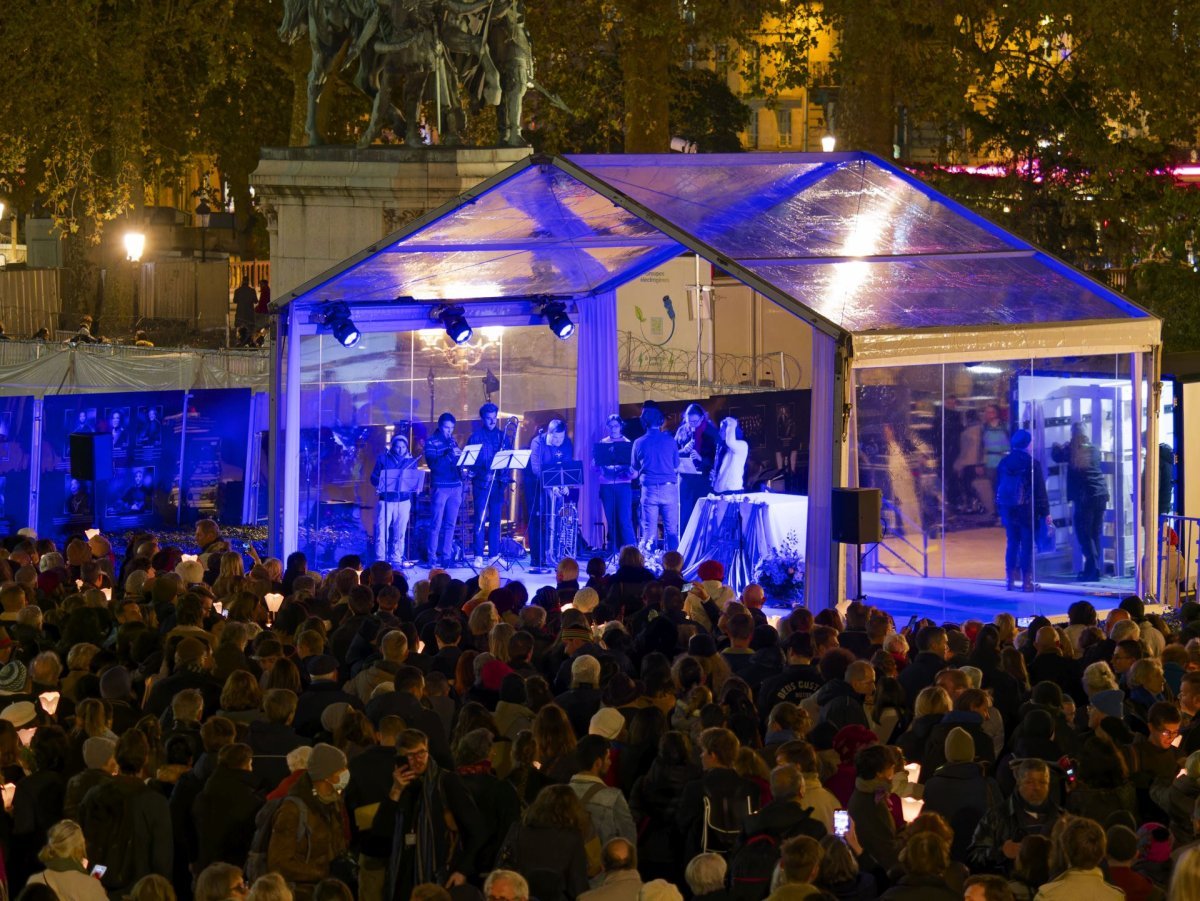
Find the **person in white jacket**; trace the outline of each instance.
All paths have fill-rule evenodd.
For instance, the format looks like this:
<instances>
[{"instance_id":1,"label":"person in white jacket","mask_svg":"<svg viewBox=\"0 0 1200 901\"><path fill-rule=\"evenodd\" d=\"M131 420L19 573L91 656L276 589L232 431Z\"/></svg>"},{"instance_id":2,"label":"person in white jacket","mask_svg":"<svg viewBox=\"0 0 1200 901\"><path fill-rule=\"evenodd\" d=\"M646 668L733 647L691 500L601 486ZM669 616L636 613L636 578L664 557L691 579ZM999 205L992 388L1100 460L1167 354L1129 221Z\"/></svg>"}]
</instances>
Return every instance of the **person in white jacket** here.
<instances>
[{"instance_id":1,"label":"person in white jacket","mask_svg":"<svg viewBox=\"0 0 1200 901\"><path fill-rule=\"evenodd\" d=\"M39 883L48 886L62 901L107 901L107 894L99 879L88 874L84 866L86 843L81 827L72 820L62 820L51 827L47 834L47 843L38 856L46 869L30 877L27 884Z\"/></svg>"}]
</instances>

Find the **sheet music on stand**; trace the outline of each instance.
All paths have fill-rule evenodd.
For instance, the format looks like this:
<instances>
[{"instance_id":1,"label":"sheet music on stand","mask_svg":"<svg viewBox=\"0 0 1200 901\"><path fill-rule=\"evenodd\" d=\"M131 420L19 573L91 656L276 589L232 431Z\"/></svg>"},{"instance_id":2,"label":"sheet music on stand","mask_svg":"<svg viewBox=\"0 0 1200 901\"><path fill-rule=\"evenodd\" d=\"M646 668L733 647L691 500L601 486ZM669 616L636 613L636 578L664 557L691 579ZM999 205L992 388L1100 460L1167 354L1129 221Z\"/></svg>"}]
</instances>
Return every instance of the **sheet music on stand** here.
<instances>
[{"instance_id":1,"label":"sheet music on stand","mask_svg":"<svg viewBox=\"0 0 1200 901\"><path fill-rule=\"evenodd\" d=\"M460 468L465 468L473 466L477 462L483 446L482 444L466 445L459 456L456 465Z\"/></svg>"},{"instance_id":2,"label":"sheet music on stand","mask_svg":"<svg viewBox=\"0 0 1200 901\"><path fill-rule=\"evenodd\" d=\"M413 467L401 470L399 490L401 494L420 494L423 490L427 471Z\"/></svg>"},{"instance_id":3,"label":"sheet music on stand","mask_svg":"<svg viewBox=\"0 0 1200 901\"><path fill-rule=\"evenodd\" d=\"M593 458L598 466L605 467L630 467L632 459L632 442L620 441L622 442L596 442L593 446Z\"/></svg>"},{"instance_id":4,"label":"sheet music on stand","mask_svg":"<svg viewBox=\"0 0 1200 901\"><path fill-rule=\"evenodd\" d=\"M494 471L514 471L527 469L530 461L531 451L527 449L523 450L504 450L497 452L492 461L490 468Z\"/></svg>"},{"instance_id":5,"label":"sheet music on stand","mask_svg":"<svg viewBox=\"0 0 1200 901\"><path fill-rule=\"evenodd\" d=\"M567 488L583 485L583 463L576 461L563 463L545 466L542 470L541 477L543 486L547 488Z\"/></svg>"}]
</instances>

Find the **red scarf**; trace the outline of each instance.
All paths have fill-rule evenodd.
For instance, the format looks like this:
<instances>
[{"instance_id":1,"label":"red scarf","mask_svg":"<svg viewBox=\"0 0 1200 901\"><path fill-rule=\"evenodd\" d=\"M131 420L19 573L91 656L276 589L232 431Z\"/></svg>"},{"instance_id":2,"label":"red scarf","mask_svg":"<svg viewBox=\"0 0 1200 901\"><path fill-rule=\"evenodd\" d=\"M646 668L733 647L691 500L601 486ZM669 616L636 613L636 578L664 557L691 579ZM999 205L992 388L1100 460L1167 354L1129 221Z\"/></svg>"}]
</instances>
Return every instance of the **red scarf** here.
<instances>
[{"instance_id":1,"label":"red scarf","mask_svg":"<svg viewBox=\"0 0 1200 901\"><path fill-rule=\"evenodd\" d=\"M456 770L457 774L462 776L481 775L492 775L492 765L490 760L484 760L476 763L459 766Z\"/></svg>"}]
</instances>

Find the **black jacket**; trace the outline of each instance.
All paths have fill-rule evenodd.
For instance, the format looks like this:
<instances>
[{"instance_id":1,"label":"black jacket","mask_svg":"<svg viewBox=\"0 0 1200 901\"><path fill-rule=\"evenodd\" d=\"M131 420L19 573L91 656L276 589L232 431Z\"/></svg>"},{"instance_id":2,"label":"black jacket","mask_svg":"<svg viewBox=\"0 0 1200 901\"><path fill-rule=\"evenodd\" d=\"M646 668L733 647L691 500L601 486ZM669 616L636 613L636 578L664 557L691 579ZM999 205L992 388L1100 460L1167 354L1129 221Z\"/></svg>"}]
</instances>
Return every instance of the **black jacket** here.
<instances>
[{"instance_id":1,"label":"black jacket","mask_svg":"<svg viewBox=\"0 0 1200 901\"><path fill-rule=\"evenodd\" d=\"M701 769L695 764L670 765L656 759L651 765L647 774L635 782L629 798L631 813L639 829L639 858L648 863L673 864L679 855L681 836L677 812L685 787L701 777Z\"/></svg>"},{"instance_id":2,"label":"black jacket","mask_svg":"<svg viewBox=\"0 0 1200 901\"><path fill-rule=\"evenodd\" d=\"M792 664L785 667L782 672L763 681L759 691L757 703L761 718L765 721L774 705L783 701L797 704L819 691L824 683L816 666L809 664Z\"/></svg>"},{"instance_id":3,"label":"black jacket","mask_svg":"<svg viewBox=\"0 0 1200 901\"><path fill-rule=\"evenodd\" d=\"M589 686L581 686L559 694L555 699L555 703L565 711L576 736L582 737L588 734L592 716L599 710L601 703L601 693L599 689Z\"/></svg>"},{"instance_id":4,"label":"black jacket","mask_svg":"<svg viewBox=\"0 0 1200 901\"><path fill-rule=\"evenodd\" d=\"M198 869L215 862L224 862L243 868L255 831L255 818L264 803L259 781L253 773L218 766L197 797L193 806L193 815L199 840Z\"/></svg>"},{"instance_id":5,"label":"black jacket","mask_svg":"<svg viewBox=\"0 0 1200 901\"><path fill-rule=\"evenodd\" d=\"M961 896L950 888L943 879L936 877L922 877L905 875L880 897L886 901L959 901Z\"/></svg>"},{"instance_id":6,"label":"black jacket","mask_svg":"<svg viewBox=\"0 0 1200 901\"><path fill-rule=\"evenodd\" d=\"M90 858L98 861L105 855L96 849L102 837L97 834L97 823L93 814L104 807L107 798L118 799L133 818L132 839L125 850L132 858L127 864L110 859L105 862L110 874L129 869L132 877L122 885L103 883L112 897L120 897L144 876L155 874L172 879L172 823L166 799L143 783L140 778L122 775L91 789L81 804L81 826L88 844Z\"/></svg>"},{"instance_id":7,"label":"black jacket","mask_svg":"<svg viewBox=\"0 0 1200 901\"><path fill-rule=\"evenodd\" d=\"M700 852L703 838L704 818L704 798L708 797L715 807L726 800L731 811L746 811L747 817L758 807L759 789L753 782L740 776L734 769L723 767L714 767L705 771L701 777L688 783L683 789L676 812L676 825L684 844L685 860L689 860Z\"/></svg>"},{"instance_id":8,"label":"black jacket","mask_svg":"<svg viewBox=\"0 0 1200 901\"><path fill-rule=\"evenodd\" d=\"M534 872L542 871L556 876L560 890L558 895L547 893L543 887L538 894L539 901L563 901L576 898L588 889L588 861L582 838L576 831L558 829L531 827L519 823L512 826L504 841L496 862L497 867L516 870L529 879Z\"/></svg>"},{"instance_id":9,"label":"black jacket","mask_svg":"<svg viewBox=\"0 0 1200 901\"><path fill-rule=\"evenodd\" d=\"M401 716L408 728L420 730L426 735L431 756L444 769L451 769L453 765L452 755L441 719L434 711L422 705L418 699L406 692L389 692L372 699L366 710L366 714L376 728L383 717L389 715Z\"/></svg>"},{"instance_id":10,"label":"black jacket","mask_svg":"<svg viewBox=\"0 0 1200 901\"><path fill-rule=\"evenodd\" d=\"M819 841L828 833L823 824L812 817L813 808L804 806L802 801L782 800L773 800L756 813L749 815L743 825L744 839L761 834L770 835L779 842L800 835L807 835Z\"/></svg>"},{"instance_id":11,"label":"black jacket","mask_svg":"<svg viewBox=\"0 0 1200 901\"><path fill-rule=\"evenodd\" d=\"M159 717L167 710L176 694L185 689L194 688L200 690L204 699L204 710L214 711L220 708L220 696L223 685L206 672L189 668L180 670L155 682L151 688L144 710L148 714Z\"/></svg>"},{"instance_id":12,"label":"black jacket","mask_svg":"<svg viewBox=\"0 0 1200 901\"><path fill-rule=\"evenodd\" d=\"M971 841L973 829L990 807L1000 802L1001 795L995 781L985 776L979 763L949 763L937 769L925 782L923 810L941 814L955 831L951 854L954 860L965 860Z\"/></svg>"},{"instance_id":13,"label":"black jacket","mask_svg":"<svg viewBox=\"0 0 1200 901\"><path fill-rule=\"evenodd\" d=\"M298 735L291 726L263 721L256 721L249 724L246 742L252 748L254 755L252 764L254 772L268 793L280 784L289 774L286 756L294 749L308 745L310 741Z\"/></svg>"},{"instance_id":14,"label":"black jacket","mask_svg":"<svg viewBox=\"0 0 1200 901\"><path fill-rule=\"evenodd\" d=\"M1002 803L991 807L975 829L966 862L972 873L1005 872L1012 866L1003 853L1003 845L1010 840L1019 843L1027 835L1035 834L1049 836L1054 824L1061 814L1061 810L1052 800L1048 800L1036 817L1030 816L1020 794L1015 792Z\"/></svg>"},{"instance_id":15,"label":"black jacket","mask_svg":"<svg viewBox=\"0 0 1200 901\"><path fill-rule=\"evenodd\" d=\"M300 694L293 723L294 730L300 735L311 739L322 731L321 717L326 708L333 704L344 702L359 710L363 709L362 702L357 696L344 692L337 682L318 681L312 684Z\"/></svg>"},{"instance_id":16,"label":"black jacket","mask_svg":"<svg viewBox=\"0 0 1200 901\"><path fill-rule=\"evenodd\" d=\"M915 704L916 699L921 690L933 684L937 674L946 666L946 662L941 656L927 651L922 651L899 674L898 679L905 692L906 698L910 706Z\"/></svg>"},{"instance_id":17,"label":"black jacket","mask_svg":"<svg viewBox=\"0 0 1200 901\"><path fill-rule=\"evenodd\" d=\"M995 760L994 745L992 739L983 729L981 715L968 711L952 711L943 716L942 720L931 729L921 760L922 766L920 782L924 783L946 762L945 751L945 741L950 732L955 728L961 728L970 734L974 742L976 761L984 761L991 765Z\"/></svg>"},{"instance_id":18,"label":"black jacket","mask_svg":"<svg viewBox=\"0 0 1200 901\"><path fill-rule=\"evenodd\" d=\"M863 696L854 691L851 685L843 679L835 679L826 683L817 694L816 699L820 706L819 723L831 723L837 730L847 725L856 724L869 728L870 724L863 706Z\"/></svg>"}]
</instances>

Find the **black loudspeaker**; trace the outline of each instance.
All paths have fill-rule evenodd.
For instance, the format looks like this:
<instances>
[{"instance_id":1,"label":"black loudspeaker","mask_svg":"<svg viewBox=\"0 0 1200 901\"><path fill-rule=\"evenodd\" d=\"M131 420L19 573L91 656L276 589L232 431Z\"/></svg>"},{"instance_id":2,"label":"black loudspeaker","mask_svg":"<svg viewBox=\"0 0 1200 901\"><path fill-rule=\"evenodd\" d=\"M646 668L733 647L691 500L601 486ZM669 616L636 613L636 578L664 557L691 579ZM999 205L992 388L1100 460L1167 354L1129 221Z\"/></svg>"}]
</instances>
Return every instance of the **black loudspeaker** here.
<instances>
[{"instance_id":1,"label":"black loudspeaker","mask_svg":"<svg viewBox=\"0 0 1200 901\"><path fill-rule=\"evenodd\" d=\"M880 489L864 488L834 488L832 495L832 536L834 541L845 544L870 544L882 541L882 493Z\"/></svg>"},{"instance_id":2,"label":"black loudspeaker","mask_svg":"<svg viewBox=\"0 0 1200 901\"><path fill-rule=\"evenodd\" d=\"M69 437L70 445L71 478L86 481L109 479L113 477L112 450L113 446L111 433L71 433Z\"/></svg>"}]
</instances>

